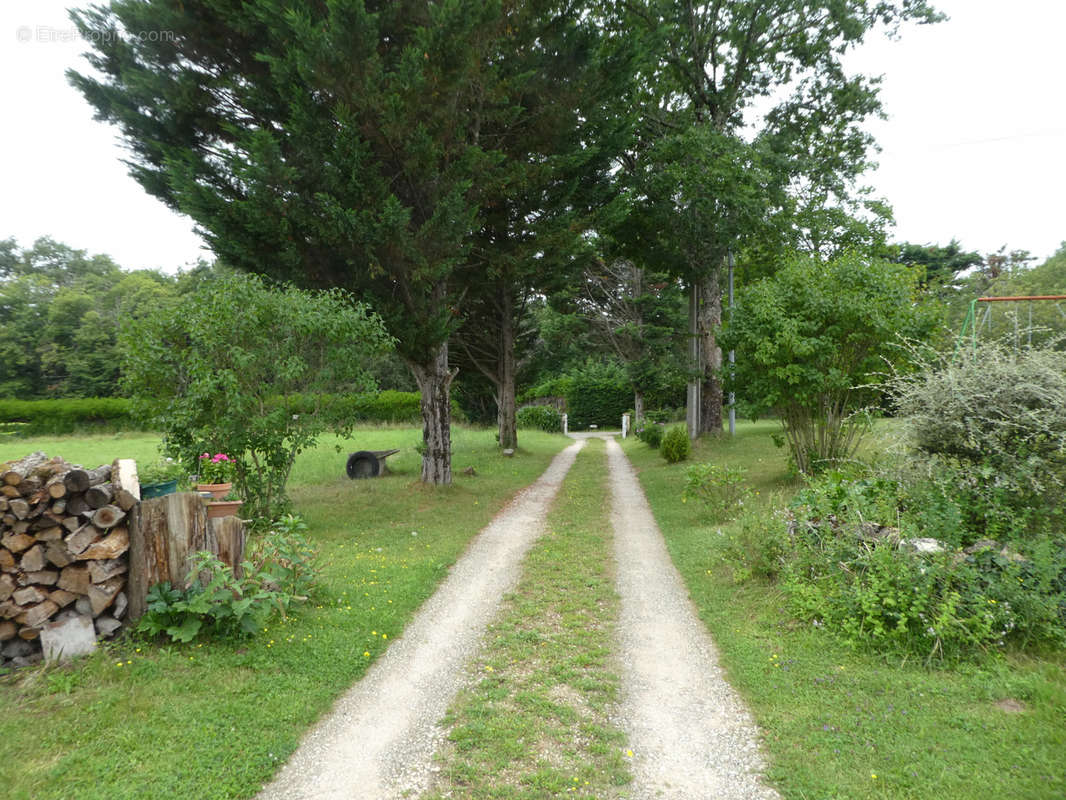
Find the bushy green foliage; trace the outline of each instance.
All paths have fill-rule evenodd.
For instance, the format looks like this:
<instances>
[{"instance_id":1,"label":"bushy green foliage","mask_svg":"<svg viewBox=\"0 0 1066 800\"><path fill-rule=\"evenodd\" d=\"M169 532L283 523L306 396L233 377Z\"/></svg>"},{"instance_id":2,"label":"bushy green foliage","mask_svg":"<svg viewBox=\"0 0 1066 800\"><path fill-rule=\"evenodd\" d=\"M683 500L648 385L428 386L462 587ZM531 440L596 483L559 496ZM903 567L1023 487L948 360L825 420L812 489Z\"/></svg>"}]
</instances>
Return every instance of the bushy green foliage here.
<instances>
[{"instance_id":1,"label":"bushy green foliage","mask_svg":"<svg viewBox=\"0 0 1066 800\"><path fill-rule=\"evenodd\" d=\"M536 429L551 433L562 433L562 418L560 412L552 406L540 406L529 406L519 409L516 417L517 427L521 429Z\"/></svg>"},{"instance_id":2,"label":"bushy green foliage","mask_svg":"<svg viewBox=\"0 0 1066 800\"><path fill-rule=\"evenodd\" d=\"M1035 641L1058 643L1066 641L1066 545L1059 536L1006 543L983 540L961 547L964 528L922 553L913 542L933 532L920 526L927 519L903 504L916 488L884 476L851 478L832 472L814 482L796 497L791 509L793 516L783 570L786 591L798 616L829 627L857 645L915 654L930 660L966 658L1013 643L1023 645ZM880 524L879 520L900 524L900 528ZM936 530L948 535L947 525Z\"/></svg>"},{"instance_id":3,"label":"bushy green foliage","mask_svg":"<svg viewBox=\"0 0 1066 800\"><path fill-rule=\"evenodd\" d=\"M796 467L807 475L853 456L866 420L855 412L880 399L874 378L885 370L885 362L901 358L895 345L900 335L923 340L936 321L932 312L916 302L916 276L904 266L845 255L827 263L814 258L795 258L772 277L756 282L740 292L737 306L719 340L723 348L738 351L734 385L738 395L758 413L774 412L780 415Z\"/></svg>"},{"instance_id":4,"label":"bushy green foliage","mask_svg":"<svg viewBox=\"0 0 1066 800\"><path fill-rule=\"evenodd\" d=\"M141 428L134 418L130 401L125 398L92 398L41 400L0 399L0 422L24 422L19 431L21 435L37 435L68 434L92 430L132 430Z\"/></svg>"},{"instance_id":5,"label":"bushy green foliage","mask_svg":"<svg viewBox=\"0 0 1066 800\"><path fill-rule=\"evenodd\" d=\"M187 588L181 589L164 582L151 587L147 596L147 608L138 625L138 630L152 636L164 633L173 641L188 642L199 636L242 637L251 635L264 624L274 611L283 607L281 591L267 585L250 562L243 563L243 577L237 578L233 570L207 551L195 554L192 574L196 576Z\"/></svg>"},{"instance_id":6,"label":"bushy green foliage","mask_svg":"<svg viewBox=\"0 0 1066 800\"><path fill-rule=\"evenodd\" d=\"M652 422L646 421L636 431L636 436L643 442L653 449L658 449L662 443L665 429L663 425Z\"/></svg>"},{"instance_id":7,"label":"bushy green foliage","mask_svg":"<svg viewBox=\"0 0 1066 800\"><path fill-rule=\"evenodd\" d=\"M671 428L665 433L659 449L662 456L669 464L678 463L687 459L690 453L691 445L686 429L682 426L676 426Z\"/></svg>"},{"instance_id":8,"label":"bushy green foliage","mask_svg":"<svg viewBox=\"0 0 1066 800\"><path fill-rule=\"evenodd\" d=\"M319 570L318 554L307 535L307 525L299 515L287 514L276 521L261 535L256 536L249 549L248 559L260 577L279 592L282 604L286 609L293 601L305 601L315 594L317 587L316 582Z\"/></svg>"},{"instance_id":9,"label":"bushy green foliage","mask_svg":"<svg viewBox=\"0 0 1066 800\"><path fill-rule=\"evenodd\" d=\"M137 629L152 636L164 633L174 641L188 642L200 636L243 637L252 635L276 612L283 614L296 603L306 601L314 594L319 570L317 555L306 534L307 526L299 516L289 514L276 521L264 532L257 535L248 550L248 557L241 565L240 576L209 552L199 552L194 557L190 584L184 590L164 582L150 588L147 598L147 609Z\"/></svg>"},{"instance_id":10,"label":"bushy green foliage","mask_svg":"<svg viewBox=\"0 0 1066 800\"><path fill-rule=\"evenodd\" d=\"M743 510L745 503L752 496L752 490L745 485L746 470L740 467L726 466L709 463L699 463L687 467L685 473L685 483L682 493L682 502L693 502L699 505L713 521L727 521L734 518Z\"/></svg>"},{"instance_id":11,"label":"bushy green foliage","mask_svg":"<svg viewBox=\"0 0 1066 800\"><path fill-rule=\"evenodd\" d=\"M165 453L186 462L192 472L200 454L223 452L235 459L235 486L246 503L245 510L251 517L273 518L287 506L286 485L295 457L328 428L346 432L356 420L340 420L320 413L321 405L306 409L306 399L320 400L327 392L366 390L370 382L363 365L367 355L386 349L389 340L378 318L344 292L314 292L271 286L254 276L228 275L203 285L176 304L147 317L125 321L122 334L126 352L124 383L140 415L163 431ZM289 407L288 398L297 398L298 412Z\"/></svg>"},{"instance_id":12,"label":"bushy green foliage","mask_svg":"<svg viewBox=\"0 0 1066 800\"><path fill-rule=\"evenodd\" d=\"M903 417L908 444L927 461L925 467L944 495L956 497L973 537L1002 535L1008 530L1034 529L1062 518L1062 497L1066 489L1066 353L1051 349L1024 349L1017 351L1000 343L982 343L973 358L968 351L956 359L914 349L920 370L896 376L891 385L899 414Z\"/></svg>"},{"instance_id":13,"label":"bushy green foliage","mask_svg":"<svg viewBox=\"0 0 1066 800\"><path fill-rule=\"evenodd\" d=\"M602 428L619 428L622 416L632 406L633 395L625 372L617 363L606 361L590 361L579 370L572 372L566 385L567 410L569 417L569 427L573 430L583 430L594 424Z\"/></svg>"}]
</instances>

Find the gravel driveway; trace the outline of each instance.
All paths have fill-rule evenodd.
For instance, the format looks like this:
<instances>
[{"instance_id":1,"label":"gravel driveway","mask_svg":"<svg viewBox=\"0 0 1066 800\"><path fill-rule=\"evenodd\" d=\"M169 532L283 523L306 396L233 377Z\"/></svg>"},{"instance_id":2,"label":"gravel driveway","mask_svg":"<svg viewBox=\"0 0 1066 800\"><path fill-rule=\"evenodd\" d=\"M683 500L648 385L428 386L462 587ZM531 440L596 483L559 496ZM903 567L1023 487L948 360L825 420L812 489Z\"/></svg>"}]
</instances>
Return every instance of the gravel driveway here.
<instances>
[{"instance_id":1,"label":"gravel driveway","mask_svg":"<svg viewBox=\"0 0 1066 800\"><path fill-rule=\"evenodd\" d=\"M259 795L260 800L388 800L417 797L431 782L434 754L447 732L438 724L468 673L463 667L475 656L485 630L495 615L503 595L516 586L524 555L542 531L547 511L584 441L578 441L559 454L540 478L520 494L480 533L443 583L387 651L307 736L277 777ZM631 465L611 434L592 434L607 440L619 594L622 599L619 651L623 685L622 719L633 754L633 799L668 798L674 800L769 800L779 795L762 784L757 731L746 709L721 674L713 644L698 618L669 556Z\"/></svg>"}]
</instances>

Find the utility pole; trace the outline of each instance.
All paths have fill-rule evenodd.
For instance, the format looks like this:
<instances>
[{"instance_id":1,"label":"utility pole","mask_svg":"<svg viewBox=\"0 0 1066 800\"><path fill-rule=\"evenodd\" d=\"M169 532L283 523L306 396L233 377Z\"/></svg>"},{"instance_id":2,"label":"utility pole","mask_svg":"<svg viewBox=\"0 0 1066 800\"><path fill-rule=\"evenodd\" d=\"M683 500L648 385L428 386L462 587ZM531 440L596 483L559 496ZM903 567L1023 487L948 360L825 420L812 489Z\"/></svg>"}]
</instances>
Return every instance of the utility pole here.
<instances>
[{"instance_id":1,"label":"utility pole","mask_svg":"<svg viewBox=\"0 0 1066 800\"><path fill-rule=\"evenodd\" d=\"M728 280L728 298L729 318L731 322L734 305L734 269L735 263L733 254L731 250L727 252ZM729 432L731 437L735 437L735 393L731 390L728 397L728 408ZM731 387L735 372L735 350L730 349L728 356L730 367L730 375Z\"/></svg>"},{"instance_id":2,"label":"utility pole","mask_svg":"<svg viewBox=\"0 0 1066 800\"><path fill-rule=\"evenodd\" d=\"M699 437L700 429L702 404L701 399L702 382L699 375L701 364L701 347L698 323L698 316L700 297L698 281L694 280L690 286L689 309L689 364L690 374L687 390L687 424L689 439L694 440Z\"/></svg>"}]
</instances>

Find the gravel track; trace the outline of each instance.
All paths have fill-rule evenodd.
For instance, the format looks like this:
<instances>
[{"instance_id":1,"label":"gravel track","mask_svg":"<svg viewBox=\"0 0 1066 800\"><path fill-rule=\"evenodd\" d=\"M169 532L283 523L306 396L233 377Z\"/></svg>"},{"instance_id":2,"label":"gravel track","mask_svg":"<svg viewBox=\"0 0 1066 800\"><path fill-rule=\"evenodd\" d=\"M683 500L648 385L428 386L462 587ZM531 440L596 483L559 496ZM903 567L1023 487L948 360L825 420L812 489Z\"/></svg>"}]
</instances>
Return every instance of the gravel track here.
<instances>
[{"instance_id":1,"label":"gravel track","mask_svg":"<svg viewBox=\"0 0 1066 800\"><path fill-rule=\"evenodd\" d=\"M635 474L620 446L611 437L607 442L619 593L622 598L618 645L622 667L622 718L633 752L633 799L668 798L672 800L775 800L780 796L761 782L760 773L763 768L756 727L742 701L724 679L714 645L699 618L668 552Z\"/></svg>"},{"instance_id":2,"label":"gravel track","mask_svg":"<svg viewBox=\"0 0 1066 800\"><path fill-rule=\"evenodd\" d=\"M578 441L557 455L539 479L521 493L479 534L434 595L423 605L399 638L307 736L277 776L259 795L260 800L384 800L415 796L428 787L433 767L432 759L446 732L438 724L466 677L465 665L476 655L483 633L496 613L502 597L516 585L524 555L543 530L547 511L583 443Z\"/></svg>"}]
</instances>

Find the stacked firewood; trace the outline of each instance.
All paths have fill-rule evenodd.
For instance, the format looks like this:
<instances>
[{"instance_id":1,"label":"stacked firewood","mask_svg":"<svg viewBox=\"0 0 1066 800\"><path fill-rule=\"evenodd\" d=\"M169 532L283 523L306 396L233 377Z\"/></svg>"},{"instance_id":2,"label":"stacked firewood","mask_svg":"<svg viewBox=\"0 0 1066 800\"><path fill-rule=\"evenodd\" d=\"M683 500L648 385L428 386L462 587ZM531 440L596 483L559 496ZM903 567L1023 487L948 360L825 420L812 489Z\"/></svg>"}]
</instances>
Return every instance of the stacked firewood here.
<instances>
[{"instance_id":1,"label":"stacked firewood","mask_svg":"<svg viewBox=\"0 0 1066 800\"><path fill-rule=\"evenodd\" d=\"M127 584L129 533L124 523L128 513L139 501L135 463L129 459L87 470L38 451L18 461L0 464L0 666L30 664L41 656L40 636L46 626L80 616L92 620L97 637L112 636L120 627L128 605Z\"/></svg>"}]
</instances>

